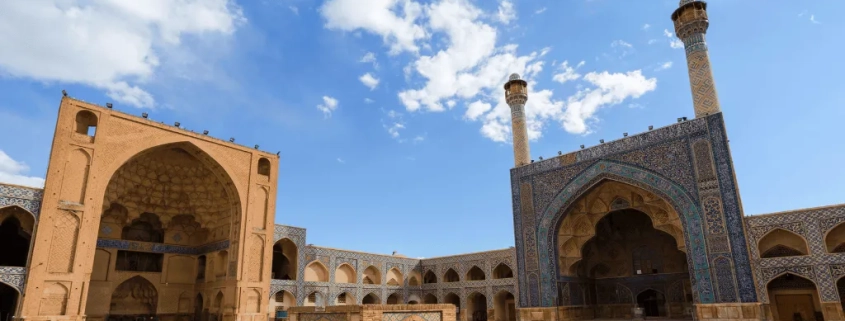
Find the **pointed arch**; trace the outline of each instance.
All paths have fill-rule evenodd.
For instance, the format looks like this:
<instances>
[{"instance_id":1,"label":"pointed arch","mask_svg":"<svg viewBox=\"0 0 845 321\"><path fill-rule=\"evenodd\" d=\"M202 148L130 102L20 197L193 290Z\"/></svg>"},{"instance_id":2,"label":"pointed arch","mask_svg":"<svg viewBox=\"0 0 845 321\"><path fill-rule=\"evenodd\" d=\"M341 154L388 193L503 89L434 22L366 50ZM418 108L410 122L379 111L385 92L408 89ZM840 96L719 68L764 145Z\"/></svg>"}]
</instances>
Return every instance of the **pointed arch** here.
<instances>
[{"instance_id":1,"label":"pointed arch","mask_svg":"<svg viewBox=\"0 0 845 321\"><path fill-rule=\"evenodd\" d=\"M761 258L809 255L809 248L805 239L794 232L779 228L776 228L765 234L757 243L759 253Z\"/></svg>"},{"instance_id":2,"label":"pointed arch","mask_svg":"<svg viewBox=\"0 0 845 321\"><path fill-rule=\"evenodd\" d=\"M454 270L454 269L450 268L444 273L443 281L447 283L456 282L460 282L460 278L458 273Z\"/></svg>"},{"instance_id":3,"label":"pointed arch","mask_svg":"<svg viewBox=\"0 0 845 321\"><path fill-rule=\"evenodd\" d=\"M386 276L388 286L389 285L399 286L404 284L404 280L402 272L397 269L396 267L389 269Z\"/></svg>"},{"instance_id":4,"label":"pointed arch","mask_svg":"<svg viewBox=\"0 0 845 321\"><path fill-rule=\"evenodd\" d=\"M354 269L350 264L346 263L341 263L335 271L334 283L356 283L356 273Z\"/></svg>"},{"instance_id":5,"label":"pointed arch","mask_svg":"<svg viewBox=\"0 0 845 321\"><path fill-rule=\"evenodd\" d=\"M443 298L442 303L447 304L454 304L459 312L461 308L461 300L460 296L452 292L445 293Z\"/></svg>"},{"instance_id":6,"label":"pointed arch","mask_svg":"<svg viewBox=\"0 0 845 321\"><path fill-rule=\"evenodd\" d=\"M303 278L305 282L329 282L329 271L323 263L318 260L316 260L306 265Z\"/></svg>"},{"instance_id":7,"label":"pointed arch","mask_svg":"<svg viewBox=\"0 0 845 321\"><path fill-rule=\"evenodd\" d=\"M272 279L287 280L297 280L298 254L298 249L295 243L290 238L281 238L273 244L272 269Z\"/></svg>"},{"instance_id":8,"label":"pointed arch","mask_svg":"<svg viewBox=\"0 0 845 321\"><path fill-rule=\"evenodd\" d=\"M499 263L493 270L493 279L513 278L513 271L510 266L504 263Z\"/></svg>"},{"instance_id":9,"label":"pointed arch","mask_svg":"<svg viewBox=\"0 0 845 321\"><path fill-rule=\"evenodd\" d=\"M473 266L467 271L466 276L466 280L469 281L480 281L485 280L486 276L483 270L477 266Z\"/></svg>"},{"instance_id":10,"label":"pointed arch","mask_svg":"<svg viewBox=\"0 0 845 321\"><path fill-rule=\"evenodd\" d=\"M370 265L363 271L363 275L362 279L364 284L381 284L381 274L378 268L372 265Z\"/></svg>"},{"instance_id":11,"label":"pointed arch","mask_svg":"<svg viewBox=\"0 0 845 321\"><path fill-rule=\"evenodd\" d=\"M352 305L356 304L355 297L351 294L348 292L344 291L336 295L334 299L334 305Z\"/></svg>"},{"instance_id":12,"label":"pointed arch","mask_svg":"<svg viewBox=\"0 0 845 321\"><path fill-rule=\"evenodd\" d=\"M145 278L140 276L134 276L121 283L113 292L111 298L111 307L109 311L109 315L148 315L157 313L158 296L158 292L155 286Z\"/></svg>"},{"instance_id":13,"label":"pointed arch","mask_svg":"<svg viewBox=\"0 0 845 321\"><path fill-rule=\"evenodd\" d=\"M393 293L387 296L386 304L391 305L400 304L403 302L400 294L398 293Z\"/></svg>"},{"instance_id":14,"label":"pointed arch","mask_svg":"<svg viewBox=\"0 0 845 321\"><path fill-rule=\"evenodd\" d=\"M710 268L705 243L701 211L694 199L682 186L659 174L636 166L600 159L564 186L542 211L539 217L536 249L524 248L520 254L521 259L527 259L527 250L537 252L537 270L526 271L526 275L539 274L539 280L520 279L520 287L526 289L523 296L541 299L536 302L539 306L554 306L558 285L555 281L560 270L557 252L557 231L567 211L584 195L597 185L605 181L615 181L637 187L662 198L677 213L684 231L684 244L691 263L688 267L696 285L698 303L714 303L715 299L713 284L709 272ZM737 273L750 273L747 261L737 263ZM538 282L539 287L528 286L526 282Z\"/></svg>"},{"instance_id":15,"label":"pointed arch","mask_svg":"<svg viewBox=\"0 0 845 321\"><path fill-rule=\"evenodd\" d=\"M423 279L423 283L426 284L436 284L437 282L437 277L435 273L431 270L427 270L424 275Z\"/></svg>"},{"instance_id":16,"label":"pointed arch","mask_svg":"<svg viewBox=\"0 0 845 321\"><path fill-rule=\"evenodd\" d=\"M427 293L424 297L423 299L423 303L426 304L437 304L438 302L437 296L431 293Z\"/></svg>"},{"instance_id":17,"label":"pointed arch","mask_svg":"<svg viewBox=\"0 0 845 321\"><path fill-rule=\"evenodd\" d=\"M362 299L362 304L381 304L381 300L376 294L371 292L372 293L367 293Z\"/></svg>"},{"instance_id":18,"label":"pointed arch","mask_svg":"<svg viewBox=\"0 0 845 321\"><path fill-rule=\"evenodd\" d=\"M825 233L825 242L828 253L841 253L845 252L845 222L840 223Z\"/></svg>"}]
</instances>

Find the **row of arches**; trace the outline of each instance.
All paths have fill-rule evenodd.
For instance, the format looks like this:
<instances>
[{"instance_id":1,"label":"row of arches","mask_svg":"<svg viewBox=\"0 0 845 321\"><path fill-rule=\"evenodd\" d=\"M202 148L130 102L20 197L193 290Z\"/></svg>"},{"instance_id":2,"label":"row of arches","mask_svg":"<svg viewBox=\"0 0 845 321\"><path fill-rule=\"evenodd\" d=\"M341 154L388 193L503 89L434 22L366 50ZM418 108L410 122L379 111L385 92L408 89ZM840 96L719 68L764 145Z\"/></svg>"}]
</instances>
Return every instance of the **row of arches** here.
<instances>
[{"instance_id":1,"label":"row of arches","mask_svg":"<svg viewBox=\"0 0 845 321\"><path fill-rule=\"evenodd\" d=\"M499 263L493 270L492 279L500 279L513 278L513 272L511 268L504 263ZM468 270L463 280L466 281L481 281L486 279L486 276L483 270L477 266L474 266ZM461 279L458 273L450 267L444 274L442 279L444 283L461 282ZM431 284L438 283L438 279L434 271L428 270L423 277L423 284Z\"/></svg>"},{"instance_id":2,"label":"row of arches","mask_svg":"<svg viewBox=\"0 0 845 321\"><path fill-rule=\"evenodd\" d=\"M325 302L324 295L320 292L316 291L308 294L304 301L304 306L348 305L363 304L386 304L390 305L399 304L454 304L459 312L459 320L461 313L466 313L470 316L470 320L488 320L488 314L491 309L488 305L488 297L481 293L474 292L467 296L465 300L461 300L458 294L451 292L445 294L442 301L438 299L436 295L429 293L420 298L415 295L410 296L407 300L403 300L401 295L397 293L390 294L384 301L377 295L373 293L367 293L358 302L352 293L344 292L339 294L330 302ZM492 308L496 320L511 321L516 319L516 304L514 295L510 291L502 290L492 296ZM275 307L271 307L271 311L276 310L277 316L285 316L284 311L291 307L296 305L295 297L292 293L282 290L273 295Z\"/></svg>"},{"instance_id":3,"label":"row of arches","mask_svg":"<svg viewBox=\"0 0 845 321\"><path fill-rule=\"evenodd\" d=\"M766 233L757 243L758 251L760 258L767 258L812 255L810 248L806 239L797 233L781 228L776 228ZM845 253L845 223L841 223L827 232L824 237L825 248L828 253Z\"/></svg>"},{"instance_id":4,"label":"row of arches","mask_svg":"<svg viewBox=\"0 0 845 321\"><path fill-rule=\"evenodd\" d=\"M305 266L303 280L307 282L329 282L329 270L321 261L314 261ZM354 268L350 264L344 263L336 267L333 283L358 283L358 276ZM380 271L374 266L368 266L360 276L362 284L382 284L382 277ZM384 284L396 286L404 285L404 278L402 272L396 268L392 268L387 271ZM419 279L417 276L413 275L408 278L408 286L419 286Z\"/></svg>"}]
</instances>

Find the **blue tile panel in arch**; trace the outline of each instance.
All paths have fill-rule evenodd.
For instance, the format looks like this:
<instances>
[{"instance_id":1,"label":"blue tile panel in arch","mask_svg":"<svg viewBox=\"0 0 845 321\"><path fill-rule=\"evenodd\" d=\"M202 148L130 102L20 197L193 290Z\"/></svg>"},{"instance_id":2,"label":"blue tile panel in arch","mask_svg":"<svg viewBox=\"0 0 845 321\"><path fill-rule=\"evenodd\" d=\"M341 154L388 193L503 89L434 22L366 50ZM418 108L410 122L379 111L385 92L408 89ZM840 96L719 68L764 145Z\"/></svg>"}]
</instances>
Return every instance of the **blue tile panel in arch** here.
<instances>
[{"instance_id":1,"label":"blue tile panel in arch","mask_svg":"<svg viewBox=\"0 0 845 321\"><path fill-rule=\"evenodd\" d=\"M0 184L0 208L11 206L18 206L28 211L34 215L37 221L39 215L41 204L43 197L43 190L34 188L11 185Z\"/></svg>"},{"instance_id":2,"label":"blue tile panel in arch","mask_svg":"<svg viewBox=\"0 0 845 321\"><path fill-rule=\"evenodd\" d=\"M633 185L659 195L675 207L683 222L691 279L694 289L694 300L699 303L734 302L758 302L745 240L741 211L721 113L706 117L682 122L511 170L511 181L520 293L520 305L524 307L543 307L554 306L558 300L559 276L556 255L556 229L568 207L594 185L605 179L612 179Z\"/></svg>"}]
</instances>

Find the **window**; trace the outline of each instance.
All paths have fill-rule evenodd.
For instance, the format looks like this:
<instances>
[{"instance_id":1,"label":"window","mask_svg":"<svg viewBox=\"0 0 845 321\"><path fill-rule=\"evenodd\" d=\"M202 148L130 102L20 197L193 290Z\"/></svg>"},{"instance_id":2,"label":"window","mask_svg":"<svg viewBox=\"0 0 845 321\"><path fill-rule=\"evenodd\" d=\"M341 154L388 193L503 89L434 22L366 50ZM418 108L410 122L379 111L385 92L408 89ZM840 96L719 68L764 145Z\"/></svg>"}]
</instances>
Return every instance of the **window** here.
<instances>
[{"instance_id":1,"label":"window","mask_svg":"<svg viewBox=\"0 0 845 321\"><path fill-rule=\"evenodd\" d=\"M260 158L258 164L258 174L265 176L270 176L271 166L271 165L269 160L265 158Z\"/></svg>"},{"instance_id":2,"label":"window","mask_svg":"<svg viewBox=\"0 0 845 321\"><path fill-rule=\"evenodd\" d=\"M97 122L97 118L95 114L87 110L83 110L78 112L76 116L76 133L92 137L94 137L96 133Z\"/></svg>"},{"instance_id":3,"label":"window","mask_svg":"<svg viewBox=\"0 0 845 321\"><path fill-rule=\"evenodd\" d=\"M660 273L661 267L660 258L655 250L644 246L632 250L633 275L648 274L653 274Z\"/></svg>"},{"instance_id":4,"label":"window","mask_svg":"<svg viewBox=\"0 0 845 321\"><path fill-rule=\"evenodd\" d=\"M275 294L275 302L280 303L284 303L284 291L280 291Z\"/></svg>"},{"instance_id":5,"label":"window","mask_svg":"<svg viewBox=\"0 0 845 321\"><path fill-rule=\"evenodd\" d=\"M151 272L162 272L163 253L153 253L139 252L119 250L118 253L115 270L120 271Z\"/></svg>"},{"instance_id":6,"label":"window","mask_svg":"<svg viewBox=\"0 0 845 321\"><path fill-rule=\"evenodd\" d=\"M338 296L337 301L339 303L346 303L346 293L342 293Z\"/></svg>"},{"instance_id":7,"label":"window","mask_svg":"<svg viewBox=\"0 0 845 321\"><path fill-rule=\"evenodd\" d=\"M308 302L310 303L314 303L316 302L316 298L317 294L316 292L312 293L308 296Z\"/></svg>"}]
</instances>

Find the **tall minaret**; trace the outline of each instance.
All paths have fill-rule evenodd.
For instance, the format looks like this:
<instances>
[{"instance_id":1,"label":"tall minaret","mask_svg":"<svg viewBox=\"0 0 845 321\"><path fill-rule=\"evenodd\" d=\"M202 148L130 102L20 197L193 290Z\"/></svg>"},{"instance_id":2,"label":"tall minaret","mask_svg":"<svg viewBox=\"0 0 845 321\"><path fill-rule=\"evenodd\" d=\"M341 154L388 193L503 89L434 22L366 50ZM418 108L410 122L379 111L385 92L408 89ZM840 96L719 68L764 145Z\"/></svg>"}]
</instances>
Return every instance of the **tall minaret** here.
<instances>
[{"instance_id":1,"label":"tall minaret","mask_svg":"<svg viewBox=\"0 0 845 321\"><path fill-rule=\"evenodd\" d=\"M671 17L674 23L676 35L684 44L687 61L695 114L696 118L720 112L720 107L714 82L705 37L706 32L709 26L709 22L706 10L707 5L704 1L692 0L681 0L678 9L674 11Z\"/></svg>"},{"instance_id":2,"label":"tall minaret","mask_svg":"<svg viewBox=\"0 0 845 321\"><path fill-rule=\"evenodd\" d=\"M515 167L523 166L530 163L530 154L528 140L524 107L528 97L527 88L527 82L521 79L519 75L515 73L510 75L509 80L504 86L507 104L511 107L513 145L514 151Z\"/></svg>"}]
</instances>

